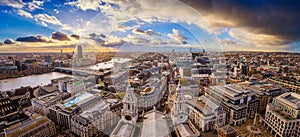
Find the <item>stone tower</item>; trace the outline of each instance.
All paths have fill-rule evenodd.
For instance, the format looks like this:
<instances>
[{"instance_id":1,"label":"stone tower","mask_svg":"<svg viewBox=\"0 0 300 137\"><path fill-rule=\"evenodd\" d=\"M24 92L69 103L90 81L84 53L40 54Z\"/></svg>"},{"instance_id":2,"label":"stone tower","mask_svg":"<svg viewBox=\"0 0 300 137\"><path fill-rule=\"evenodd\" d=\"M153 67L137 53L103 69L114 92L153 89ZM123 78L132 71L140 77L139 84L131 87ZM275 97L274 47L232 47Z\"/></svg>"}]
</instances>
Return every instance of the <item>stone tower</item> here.
<instances>
[{"instance_id":1,"label":"stone tower","mask_svg":"<svg viewBox=\"0 0 300 137\"><path fill-rule=\"evenodd\" d=\"M174 101L174 105L172 109L171 116L172 119L174 124L177 125L181 123L185 123L188 118L188 108L186 104L186 100L181 90L181 80L179 80L177 89L176 94L176 100Z\"/></svg>"},{"instance_id":2,"label":"stone tower","mask_svg":"<svg viewBox=\"0 0 300 137\"><path fill-rule=\"evenodd\" d=\"M130 82L128 79L128 83L125 95L123 99L123 107L122 118L129 122L134 123L136 122L138 115L138 99L135 94L133 89L130 84Z\"/></svg>"}]
</instances>

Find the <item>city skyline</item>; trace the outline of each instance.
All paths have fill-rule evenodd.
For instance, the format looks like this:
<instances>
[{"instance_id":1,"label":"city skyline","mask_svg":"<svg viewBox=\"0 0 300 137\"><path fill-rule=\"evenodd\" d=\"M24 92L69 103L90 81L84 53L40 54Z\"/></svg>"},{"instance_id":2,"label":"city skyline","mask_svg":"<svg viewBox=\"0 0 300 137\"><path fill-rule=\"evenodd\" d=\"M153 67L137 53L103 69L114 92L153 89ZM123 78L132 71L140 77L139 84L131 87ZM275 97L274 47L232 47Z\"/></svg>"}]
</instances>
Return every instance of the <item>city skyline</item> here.
<instances>
[{"instance_id":1,"label":"city skyline","mask_svg":"<svg viewBox=\"0 0 300 137\"><path fill-rule=\"evenodd\" d=\"M202 1L180 0L181 1L172 0L156 1L150 2L146 0L119 1L97 0L68 0L64 1L54 0L39 1L35 0L5 0L0 2L0 16L5 19L0 24L0 52L58 52L62 49L67 52L71 52L75 50L76 45L87 43L96 47L100 51L118 51L124 47L126 49L128 45L143 49L147 48L149 49L159 47L174 48L182 48L189 49L190 47L204 49L208 51L276 51L299 52L299 19L298 15L292 13L298 13L298 2L290 1L250 1L246 0L240 1L228 1L208 0Z\"/></svg>"},{"instance_id":2,"label":"city skyline","mask_svg":"<svg viewBox=\"0 0 300 137\"><path fill-rule=\"evenodd\" d=\"M42 136L59 137L201 137L300 137L300 13L300 1L275 0L128 0L0 0L0 137L38 137Z\"/></svg>"}]
</instances>

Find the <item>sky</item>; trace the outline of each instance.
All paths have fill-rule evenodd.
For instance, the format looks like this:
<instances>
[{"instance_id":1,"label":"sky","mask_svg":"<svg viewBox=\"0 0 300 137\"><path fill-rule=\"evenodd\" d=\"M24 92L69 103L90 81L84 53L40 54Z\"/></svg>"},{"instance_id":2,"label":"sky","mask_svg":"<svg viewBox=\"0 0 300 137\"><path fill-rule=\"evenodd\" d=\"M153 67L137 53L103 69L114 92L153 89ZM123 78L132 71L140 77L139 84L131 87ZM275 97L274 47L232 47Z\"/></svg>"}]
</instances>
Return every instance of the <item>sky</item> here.
<instances>
[{"instance_id":1,"label":"sky","mask_svg":"<svg viewBox=\"0 0 300 137\"><path fill-rule=\"evenodd\" d=\"M60 52L61 49L71 52L79 44L96 48L100 51L106 51L135 50L141 51L182 49L187 50L191 48L196 49L205 49L209 51L280 51L299 52L300 36L300 8L300 2L291 0L193 0L0 0L0 52Z\"/></svg>"}]
</instances>

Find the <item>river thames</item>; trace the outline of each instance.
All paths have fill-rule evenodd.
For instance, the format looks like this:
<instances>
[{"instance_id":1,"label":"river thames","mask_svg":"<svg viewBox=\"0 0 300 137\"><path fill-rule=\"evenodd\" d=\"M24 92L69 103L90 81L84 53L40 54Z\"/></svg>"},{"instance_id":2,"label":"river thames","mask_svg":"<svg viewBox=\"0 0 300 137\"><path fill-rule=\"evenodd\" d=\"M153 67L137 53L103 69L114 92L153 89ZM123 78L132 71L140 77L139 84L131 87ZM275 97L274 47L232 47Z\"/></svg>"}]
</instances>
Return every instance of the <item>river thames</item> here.
<instances>
[{"instance_id":1,"label":"river thames","mask_svg":"<svg viewBox=\"0 0 300 137\"><path fill-rule=\"evenodd\" d=\"M0 80L0 91L4 91L9 90L20 88L21 86L26 87L24 86L29 86L34 87L40 85L46 85L51 83L51 79L54 79L66 76L72 76L70 75L58 72L48 72L50 73L46 73L37 75L33 75L17 78L12 78L8 79ZM73 69L79 69L91 71L95 71L101 69L113 68L115 62L116 63L124 63L132 60L128 58L113 58L111 61L99 63L97 64L85 67L75 68Z\"/></svg>"},{"instance_id":2,"label":"river thames","mask_svg":"<svg viewBox=\"0 0 300 137\"><path fill-rule=\"evenodd\" d=\"M0 80L0 91L4 91L14 89L22 87L20 86L26 87L24 86L29 86L34 87L40 85L46 85L51 83L51 79L59 78L61 77L68 76L72 76L67 74L56 72L48 72L50 73L46 73L37 75L33 75L17 78L12 78L8 79Z\"/></svg>"}]
</instances>

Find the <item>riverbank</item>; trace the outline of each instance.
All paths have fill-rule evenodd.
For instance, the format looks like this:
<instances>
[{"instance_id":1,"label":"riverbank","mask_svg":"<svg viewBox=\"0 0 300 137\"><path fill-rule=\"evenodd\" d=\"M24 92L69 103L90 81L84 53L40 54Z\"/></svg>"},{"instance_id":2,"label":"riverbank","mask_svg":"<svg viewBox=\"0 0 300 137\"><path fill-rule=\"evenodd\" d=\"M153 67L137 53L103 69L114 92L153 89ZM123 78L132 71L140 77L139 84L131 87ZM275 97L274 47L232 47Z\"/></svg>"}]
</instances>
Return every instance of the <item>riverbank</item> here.
<instances>
[{"instance_id":1,"label":"riverbank","mask_svg":"<svg viewBox=\"0 0 300 137\"><path fill-rule=\"evenodd\" d=\"M16 78L12 78L0 80L0 91L5 91L19 88L23 86L23 87L28 86L34 87L39 86L46 85L51 83L51 79L54 79L67 76L72 76L70 75L58 72L49 72L47 73L39 74L35 74L33 75L20 77Z\"/></svg>"},{"instance_id":2,"label":"riverbank","mask_svg":"<svg viewBox=\"0 0 300 137\"><path fill-rule=\"evenodd\" d=\"M13 74L3 74L0 76L0 80L3 80L13 78L19 78L32 75L37 75L46 73L53 72L53 69L51 68L47 68L47 70L39 71L40 72L32 71L21 71L17 73Z\"/></svg>"}]
</instances>

